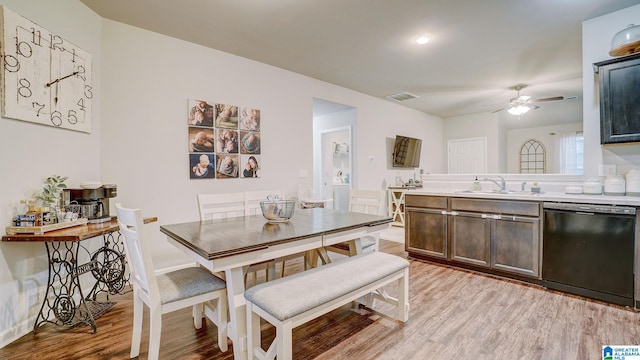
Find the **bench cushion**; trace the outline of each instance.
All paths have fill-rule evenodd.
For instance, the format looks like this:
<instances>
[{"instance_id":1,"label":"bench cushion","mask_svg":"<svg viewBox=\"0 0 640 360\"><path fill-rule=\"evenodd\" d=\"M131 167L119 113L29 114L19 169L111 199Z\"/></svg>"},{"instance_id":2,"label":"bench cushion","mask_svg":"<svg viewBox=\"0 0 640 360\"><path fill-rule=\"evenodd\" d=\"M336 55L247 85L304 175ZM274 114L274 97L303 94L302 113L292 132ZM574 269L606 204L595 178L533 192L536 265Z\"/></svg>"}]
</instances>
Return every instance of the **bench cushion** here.
<instances>
[{"instance_id":1,"label":"bench cushion","mask_svg":"<svg viewBox=\"0 0 640 360\"><path fill-rule=\"evenodd\" d=\"M369 254L356 256L340 261L265 283L260 284L245 291L244 295L246 299L281 321L285 320L321 305L372 283L382 278L397 272L409 266L408 261L398 256L380 252L374 252Z\"/></svg>"}]
</instances>

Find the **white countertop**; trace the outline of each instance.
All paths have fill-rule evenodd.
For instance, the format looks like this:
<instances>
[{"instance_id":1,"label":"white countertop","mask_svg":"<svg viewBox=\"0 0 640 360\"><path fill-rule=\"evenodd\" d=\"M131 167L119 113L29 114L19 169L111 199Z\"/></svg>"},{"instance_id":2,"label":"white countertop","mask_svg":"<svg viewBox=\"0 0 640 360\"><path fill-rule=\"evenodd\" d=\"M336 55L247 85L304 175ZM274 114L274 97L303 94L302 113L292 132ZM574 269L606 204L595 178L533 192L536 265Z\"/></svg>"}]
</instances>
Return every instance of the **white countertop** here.
<instances>
[{"instance_id":1,"label":"white countertop","mask_svg":"<svg viewBox=\"0 0 640 360\"><path fill-rule=\"evenodd\" d=\"M531 193L529 192L512 192L505 194L484 191L476 192L465 190L433 189L421 189L407 189L407 194L442 196L507 200L519 200L536 201L580 203L598 204L636 206L640 207L640 197L636 196L621 196L599 195L575 194L569 194L554 192Z\"/></svg>"}]
</instances>

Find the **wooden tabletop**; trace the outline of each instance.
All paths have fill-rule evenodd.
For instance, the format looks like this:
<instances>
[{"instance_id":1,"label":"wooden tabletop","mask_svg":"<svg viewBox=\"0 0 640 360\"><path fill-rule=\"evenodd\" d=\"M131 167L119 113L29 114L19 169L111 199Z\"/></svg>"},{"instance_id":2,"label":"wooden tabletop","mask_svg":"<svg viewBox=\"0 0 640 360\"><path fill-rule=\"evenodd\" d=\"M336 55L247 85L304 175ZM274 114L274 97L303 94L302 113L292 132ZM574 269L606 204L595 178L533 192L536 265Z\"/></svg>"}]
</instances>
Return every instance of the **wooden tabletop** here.
<instances>
[{"instance_id":1,"label":"wooden tabletop","mask_svg":"<svg viewBox=\"0 0 640 360\"><path fill-rule=\"evenodd\" d=\"M296 208L293 218L285 223L270 223L261 215L200 221L160 226L160 231L208 260L256 250L279 244L326 234L369 226L391 223L391 218L382 216L356 213L323 208L303 209Z\"/></svg>"},{"instance_id":2,"label":"wooden tabletop","mask_svg":"<svg viewBox=\"0 0 640 360\"><path fill-rule=\"evenodd\" d=\"M81 241L117 231L120 228L115 217L111 221L102 223L94 224L91 223L52 231L41 234L20 234L6 235L2 237L2 241L23 242L50 242L73 241ZM157 221L157 217L148 217L144 219L144 224Z\"/></svg>"}]
</instances>

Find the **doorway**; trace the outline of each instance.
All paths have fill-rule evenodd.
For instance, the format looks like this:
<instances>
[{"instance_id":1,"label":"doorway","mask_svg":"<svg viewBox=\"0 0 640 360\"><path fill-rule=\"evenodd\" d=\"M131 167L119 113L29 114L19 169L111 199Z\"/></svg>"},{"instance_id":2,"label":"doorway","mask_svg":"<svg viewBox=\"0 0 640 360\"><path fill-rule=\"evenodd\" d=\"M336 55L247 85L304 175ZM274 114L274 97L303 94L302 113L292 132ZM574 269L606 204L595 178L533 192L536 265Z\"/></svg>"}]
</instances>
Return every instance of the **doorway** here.
<instances>
[{"instance_id":1,"label":"doorway","mask_svg":"<svg viewBox=\"0 0 640 360\"><path fill-rule=\"evenodd\" d=\"M320 99L313 99L313 118L314 164L313 189L321 198L333 198L333 208L341 210L348 210L349 191L356 182L354 158L355 139L356 108Z\"/></svg>"}]
</instances>

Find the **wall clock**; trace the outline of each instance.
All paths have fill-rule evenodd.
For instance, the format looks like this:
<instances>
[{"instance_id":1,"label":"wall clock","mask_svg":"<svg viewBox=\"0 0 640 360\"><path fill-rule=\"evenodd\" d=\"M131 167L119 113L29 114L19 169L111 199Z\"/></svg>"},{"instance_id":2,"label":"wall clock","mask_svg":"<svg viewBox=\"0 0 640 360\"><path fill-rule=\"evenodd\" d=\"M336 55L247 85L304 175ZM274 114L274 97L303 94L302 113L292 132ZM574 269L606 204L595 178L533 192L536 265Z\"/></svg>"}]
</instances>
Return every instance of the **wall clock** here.
<instances>
[{"instance_id":1,"label":"wall clock","mask_svg":"<svg viewBox=\"0 0 640 360\"><path fill-rule=\"evenodd\" d=\"M2 116L52 126L85 132L90 132L92 127L92 58L90 54L54 33L17 14L3 6L0 7L2 68Z\"/></svg>"}]
</instances>

